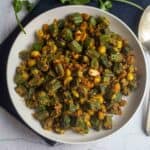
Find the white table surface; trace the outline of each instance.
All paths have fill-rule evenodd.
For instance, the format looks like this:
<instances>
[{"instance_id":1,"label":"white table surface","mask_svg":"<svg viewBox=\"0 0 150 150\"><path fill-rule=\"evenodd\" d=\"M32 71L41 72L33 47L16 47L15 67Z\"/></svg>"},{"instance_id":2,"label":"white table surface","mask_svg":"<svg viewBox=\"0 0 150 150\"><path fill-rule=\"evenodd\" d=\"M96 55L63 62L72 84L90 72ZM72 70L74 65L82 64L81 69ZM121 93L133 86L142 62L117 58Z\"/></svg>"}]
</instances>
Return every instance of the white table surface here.
<instances>
[{"instance_id":1,"label":"white table surface","mask_svg":"<svg viewBox=\"0 0 150 150\"><path fill-rule=\"evenodd\" d=\"M54 150L115 150L150 150L150 137L146 136L143 130L143 124L145 117L146 107L146 102L144 102L142 106L139 110L134 116L130 122L127 126L123 127L123 129L110 137L103 140L99 142L94 144L80 145L69 145L63 144L52 147L47 144L39 137L11 116L4 110L0 107L0 150ZM11 1L13 0L1 0L0 5L0 43L1 43L4 38L10 33L15 26L16 24L14 16L12 10L11 5ZM21 14L21 18L22 17L26 14ZM8 18L10 19L5 19Z\"/></svg>"}]
</instances>

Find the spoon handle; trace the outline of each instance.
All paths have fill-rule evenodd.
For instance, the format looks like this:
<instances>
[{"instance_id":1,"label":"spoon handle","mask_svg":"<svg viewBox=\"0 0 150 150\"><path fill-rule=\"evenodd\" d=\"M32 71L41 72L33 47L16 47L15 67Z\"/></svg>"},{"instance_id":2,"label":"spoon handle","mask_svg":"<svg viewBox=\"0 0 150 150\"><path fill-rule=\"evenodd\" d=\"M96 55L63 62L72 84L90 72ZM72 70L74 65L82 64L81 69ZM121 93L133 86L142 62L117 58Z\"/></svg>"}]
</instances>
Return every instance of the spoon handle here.
<instances>
[{"instance_id":1,"label":"spoon handle","mask_svg":"<svg viewBox=\"0 0 150 150\"><path fill-rule=\"evenodd\" d=\"M148 103L147 112L146 125L146 133L149 137L150 135L150 93L148 96Z\"/></svg>"},{"instance_id":2,"label":"spoon handle","mask_svg":"<svg viewBox=\"0 0 150 150\"><path fill-rule=\"evenodd\" d=\"M146 118L145 130L147 135L150 136L150 86L148 90L147 89L147 94L146 98L147 102L146 101L147 105L147 109ZM150 65L150 60L149 62L150 58L150 54L147 47L144 45L143 46L146 58L146 62L147 68L148 69ZM150 75L150 71L149 70L147 77L148 75L148 82L150 80L149 73Z\"/></svg>"}]
</instances>

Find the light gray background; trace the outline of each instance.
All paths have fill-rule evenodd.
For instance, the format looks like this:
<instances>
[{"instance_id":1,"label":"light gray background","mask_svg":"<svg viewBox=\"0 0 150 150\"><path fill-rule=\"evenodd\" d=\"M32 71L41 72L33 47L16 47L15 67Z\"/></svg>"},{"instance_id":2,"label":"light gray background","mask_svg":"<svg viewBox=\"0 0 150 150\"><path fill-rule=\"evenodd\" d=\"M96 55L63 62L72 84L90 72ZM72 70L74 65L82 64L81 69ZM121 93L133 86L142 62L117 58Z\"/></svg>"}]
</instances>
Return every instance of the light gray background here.
<instances>
[{"instance_id":1,"label":"light gray background","mask_svg":"<svg viewBox=\"0 0 150 150\"><path fill-rule=\"evenodd\" d=\"M52 147L46 144L41 138L37 136L23 125L11 116L4 110L0 107L0 150L54 150L114 150L112 149L119 150L150 150L150 137L148 137L144 134L143 129L143 124L144 116L146 109L145 104L146 106L146 102L145 101L143 105L140 109L135 115L132 119L130 123L126 126L119 132L115 134L109 138L107 138L99 142L94 144L80 145L69 145L63 144ZM2 42L13 29L16 25L16 23L13 11L11 5L12 0L1 0L0 3L0 43ZM19 15L21 18L27 14L23 13ZM33 0L34 2L37 0Z\"/></svg>"}]
</instances>

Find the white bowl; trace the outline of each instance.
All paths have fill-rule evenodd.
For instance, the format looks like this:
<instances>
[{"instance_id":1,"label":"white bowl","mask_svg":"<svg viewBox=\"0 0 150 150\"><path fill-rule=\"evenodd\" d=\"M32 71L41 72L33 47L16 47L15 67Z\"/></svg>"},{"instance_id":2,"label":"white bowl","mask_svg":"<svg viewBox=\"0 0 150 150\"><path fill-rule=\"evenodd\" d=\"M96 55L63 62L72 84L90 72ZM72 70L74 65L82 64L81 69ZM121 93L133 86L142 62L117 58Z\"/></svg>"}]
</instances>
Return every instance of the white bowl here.
<instances>
[{"instance_id":1,"label":"white bowl","mask_svg":"<svg viewBox=\"0 0 150 150\"><path fill-rule=\"evenodd\" d=\"M142 47L134 34L125 23L124 24L121 20L109 13L93 7L85 6L64 6L66 7L61 7L53 9L42 14L31 21L25 28L27 34L20 33L16 39L12 47L8 58L7 71L7 81L9 93L13 104L21 118L23 119L26 124L36 132L46 138L52 140L64 143L75 144L88 143L102 139L107 136L110 135L118 130L128 123L135 113L141 104L146 91L145 90L147 86L147 71L146 67L145 58ZM133 52L136 58L136 63L138 70L139 81L137 90L131 94L128 98L128 102L127 106L123 109L123 115L118 117L114 117L113 122L113 128L106 131L102 130L98 132L91 130L87 135L81 135L68 131L63 135L57 134L51 131L47 131L43 130L39 122L35 120L32 116L32 110L26 107L24 100L20 97L18 95L14 90L15 84L13 80L16 68L20 61L18 54L21 51L27 48L34 40L35 31L41 28L44 23L48 23L50 24L53 20L55 18L59 19L64 17L69 14L73 13L75 12L82 12L87 13L93 16L99 16L99 15L107 17L110 20L111 24L110 26L113 31L120 34L124 38L128 40L130 44L133 48Z\"/></svg>"}]
</instances>

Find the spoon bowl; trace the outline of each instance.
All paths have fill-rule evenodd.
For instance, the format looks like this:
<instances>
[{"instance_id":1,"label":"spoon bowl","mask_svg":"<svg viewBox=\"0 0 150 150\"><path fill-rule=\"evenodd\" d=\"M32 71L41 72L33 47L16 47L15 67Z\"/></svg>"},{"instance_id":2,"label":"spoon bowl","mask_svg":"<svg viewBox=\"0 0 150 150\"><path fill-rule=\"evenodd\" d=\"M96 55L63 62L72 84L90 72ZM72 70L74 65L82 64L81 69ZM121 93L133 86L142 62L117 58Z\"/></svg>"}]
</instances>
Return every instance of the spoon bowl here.
<instances>
[{"instance_id":1,"label":"spoon bowl","mask_svg":"<svg viewBox=\"0 0 150 150\"><path fill-rule=\"evenodd\" d=\"M139 39L142 43L144 47L149 48L150 48L150 6L148 6L145 10L140 20L138 32L138 35Z\"/></svg>"}]
</instances>

